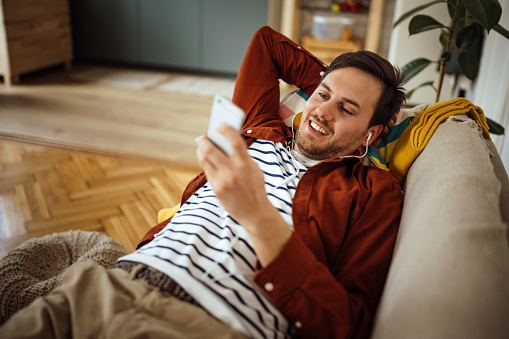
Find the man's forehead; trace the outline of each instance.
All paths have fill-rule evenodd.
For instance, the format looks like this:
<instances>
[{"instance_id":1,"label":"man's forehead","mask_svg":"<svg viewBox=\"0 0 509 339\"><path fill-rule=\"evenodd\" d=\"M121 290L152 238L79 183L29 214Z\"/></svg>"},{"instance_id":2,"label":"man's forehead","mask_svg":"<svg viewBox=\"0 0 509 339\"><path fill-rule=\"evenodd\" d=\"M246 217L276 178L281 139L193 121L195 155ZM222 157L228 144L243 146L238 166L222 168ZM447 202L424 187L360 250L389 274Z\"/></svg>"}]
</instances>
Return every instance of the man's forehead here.
<instances>
[{"instance_id":1,"label":"man's forehead","mask_svg":"<svg viewBox=\"0 0 509 339\"><path fill-rule=\"evenodd\" d=\"M358 108L360 108L360 105L355 99L344 96L341 96L340 99L349 103ZM325 80L319 85L324 88L328 91L334 93L334 91Z\"/></svg>"}]
</instances>

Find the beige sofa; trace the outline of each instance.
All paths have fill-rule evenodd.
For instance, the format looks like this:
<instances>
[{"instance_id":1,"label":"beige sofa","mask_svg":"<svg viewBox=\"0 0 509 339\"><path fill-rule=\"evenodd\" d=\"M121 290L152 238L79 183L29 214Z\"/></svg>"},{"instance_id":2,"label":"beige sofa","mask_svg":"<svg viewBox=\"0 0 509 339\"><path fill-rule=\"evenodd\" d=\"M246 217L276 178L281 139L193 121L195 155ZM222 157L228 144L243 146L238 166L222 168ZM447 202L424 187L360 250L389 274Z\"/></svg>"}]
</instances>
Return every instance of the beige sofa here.
<instances>
[{"instance_id":1,"label":"beige sofa","mask_svg":"<svg viewBox=\"0 0 509 339\"><path fill-rule=\"evenodd\" d=\"M411 166L404 186L405 198L401 225L390 271L376 317L371 337L375 339L424 338L501 338L509 338L509 179L493 143L480 137L475 123L466 116L461 115L450 118L439 126L422 152Z\"/></svg>"}]
</instances>

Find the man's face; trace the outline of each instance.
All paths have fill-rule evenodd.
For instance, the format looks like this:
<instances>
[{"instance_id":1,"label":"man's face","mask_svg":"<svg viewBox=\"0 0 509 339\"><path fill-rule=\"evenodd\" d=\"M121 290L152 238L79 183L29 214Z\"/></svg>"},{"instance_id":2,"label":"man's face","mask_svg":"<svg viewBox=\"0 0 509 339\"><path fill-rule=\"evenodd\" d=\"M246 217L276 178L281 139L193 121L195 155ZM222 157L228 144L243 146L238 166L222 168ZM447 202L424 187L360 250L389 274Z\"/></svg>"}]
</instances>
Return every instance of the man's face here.
<instances>
[{"instance_id":1,"label":"man's face","mask_svg":"<svg viewBox=\"0 0 509 339\"><path fill-rule=\"evenodd\" d=\"M369 122L373 114L382 90L380 83L370 75L355 68L348 67L335 70L328 74L307 101L298 130L295 137L297 151L307 157L314 160L321 160L353 154L361 145L365 145L369 132L373 132L371 140L375 139L382 128L376 127L368 130Z\"/></svg>"}]
</instances>

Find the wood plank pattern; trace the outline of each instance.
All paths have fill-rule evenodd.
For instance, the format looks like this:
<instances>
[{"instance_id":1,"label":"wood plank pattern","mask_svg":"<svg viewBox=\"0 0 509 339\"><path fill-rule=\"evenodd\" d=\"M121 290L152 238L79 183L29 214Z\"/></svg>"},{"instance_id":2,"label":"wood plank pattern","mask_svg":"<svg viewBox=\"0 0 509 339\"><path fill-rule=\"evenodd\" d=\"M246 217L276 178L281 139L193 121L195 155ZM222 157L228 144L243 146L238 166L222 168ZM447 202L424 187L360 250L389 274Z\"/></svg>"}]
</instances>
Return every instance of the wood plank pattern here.
<instances>
[{"instance_id":1,"label":"wood plank pattern","mask_svg":"<svg viewBox=\"0 0 509 339\"><path fill-rule=\"evenodd\" d=\"M101 83L76 80L72 77L73 73L88 69L92 66L77 64L70 73L59 67L26 75L20 85L0 86L0 135L16 140L44 142L49 145L101 152L107 154L136 156L141 159L158 160L186 166L197 166L195 138L206 133L213 98L162 91L156 88L137 89L117 87ZM112 71L125 69L112 67ZM161 75L167 74L161 70Z\"/></svg>"},{"instance_id":2,"label":"wood plank pattern","mask_svg":"<svg viewBox=\"0 0 509 339\"><path fill-rule=\"evenodd\" d=\"M172 167L158 163L122 157L50 147L0 139L0 257L4 256L8 251L27 239L72 229L78 229L103 232L120 242L128 252L133 251L137 243L149 228L157 223L157 210L178 204L182 193L189 180L199 171L195 168Z\"/></svg>"}]
</instances>

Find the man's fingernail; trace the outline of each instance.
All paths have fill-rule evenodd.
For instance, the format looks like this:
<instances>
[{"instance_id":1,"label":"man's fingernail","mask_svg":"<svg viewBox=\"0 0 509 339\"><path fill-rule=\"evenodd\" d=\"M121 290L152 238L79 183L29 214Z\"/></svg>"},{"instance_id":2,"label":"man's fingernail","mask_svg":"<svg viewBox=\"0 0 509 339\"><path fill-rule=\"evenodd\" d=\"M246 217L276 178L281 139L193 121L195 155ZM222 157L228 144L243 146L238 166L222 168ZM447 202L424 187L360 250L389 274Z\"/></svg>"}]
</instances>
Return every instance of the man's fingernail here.
<instances>
[{"instance_id":1,"label":"man's fingernail","mask_svg":"<svg viewBox=\"0 0 509 339\"><path fill-rule=\"evenodd\" d=\"M198 142L202 137L203 139L203 135L199 136L195 139L195 142Z\"/></svg>"}]
</instances>

